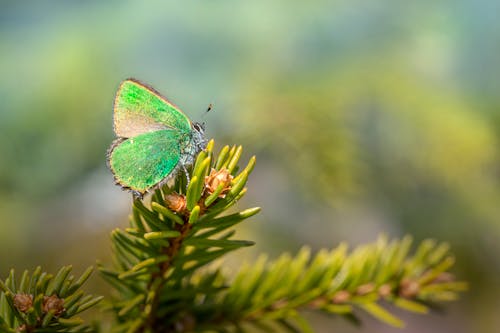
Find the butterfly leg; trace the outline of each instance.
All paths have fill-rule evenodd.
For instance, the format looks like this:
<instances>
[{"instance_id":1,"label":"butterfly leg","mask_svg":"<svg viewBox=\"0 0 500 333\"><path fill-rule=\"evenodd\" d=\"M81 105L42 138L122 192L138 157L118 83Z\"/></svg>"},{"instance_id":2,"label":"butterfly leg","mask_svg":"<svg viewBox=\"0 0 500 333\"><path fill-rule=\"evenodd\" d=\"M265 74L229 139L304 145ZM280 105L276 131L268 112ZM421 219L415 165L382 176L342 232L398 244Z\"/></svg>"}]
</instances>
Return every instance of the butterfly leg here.
<instances>
[{"instance_id":1,"label":"butterfly leg","mask_svg":"<svg viewBox=\"0 0 500 333\"><path fill-rule=\"evenodd\" d=\"M139 199L137 200L142 200L144 196L143 193L133 190L130 190L131 194L132 192L133 198L134 200Z\"/></svg>"},{"instance_id":2,"label":"butterfly leg","mask_svg":"<svg viewBox=\"0 0 500 333\"><path fill-rule=\"evenodd\" d=\"M181 165L186 176L187 181L187 185L189 185L190 181L190 177L187 169L185 165L183 164L181 164Z\"/></svg>"}]
</instances>

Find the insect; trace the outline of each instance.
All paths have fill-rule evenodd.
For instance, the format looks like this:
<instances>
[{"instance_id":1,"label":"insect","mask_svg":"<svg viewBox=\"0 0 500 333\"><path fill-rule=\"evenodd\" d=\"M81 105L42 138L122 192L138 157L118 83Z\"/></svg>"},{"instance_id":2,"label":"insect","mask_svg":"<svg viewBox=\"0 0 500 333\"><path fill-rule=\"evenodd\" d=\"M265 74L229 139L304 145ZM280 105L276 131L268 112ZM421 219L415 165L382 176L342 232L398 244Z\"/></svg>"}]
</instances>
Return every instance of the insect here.
<instances>
[{"instance_id":1,"label":"insect","mask_svg":"<svg viewBox=\"0 0 500 333\"><path fill-rule=\"evenodd\" d=\"M186 167L192 165L197 154L206 147L207 142L204 136L204 128L203 124L192 122L179 108L162 96L156 90L135 79L126 79L120 85L114 101L114 131L117 137L108 150L107 160L108 166L114 175L116 183L125 189L130 190L136 197L141 197L147 192L163 185L182 169L190 182Z\"/></svg>"}]
</instances>

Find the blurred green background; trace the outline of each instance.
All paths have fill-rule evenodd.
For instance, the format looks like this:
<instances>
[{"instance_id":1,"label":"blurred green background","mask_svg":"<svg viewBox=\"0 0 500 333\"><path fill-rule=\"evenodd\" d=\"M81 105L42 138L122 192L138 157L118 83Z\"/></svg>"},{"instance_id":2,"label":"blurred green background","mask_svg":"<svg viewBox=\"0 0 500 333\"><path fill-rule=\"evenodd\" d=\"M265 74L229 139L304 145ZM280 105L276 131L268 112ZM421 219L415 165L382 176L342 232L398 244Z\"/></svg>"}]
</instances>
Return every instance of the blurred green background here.
<instances>
[{"instance_id":1,"label":"blurred green background","mask_svg":"<svg viewBox=\"0 0 500 333\"><path fill-rule=\"evenodd\" d=\"M249 194L242 204L263 206L263 212L240 230L245 237L257 240L257 246L240 254L248 258L263 250L275 255L308 244L315 248L334 246L344 239L354 245L373 240L382 232L395 237L410 233L418 240L429 237L450 242L457 259L456 275L470 282L470 290L459 303L448 304L444 313L422 316L398 312L408 323L405 332L496 332L500 324L500 148L500 2L491 0L417 1L221 1L49 1L25 2L3 0L0 9L0 271L4 277L11 266L21 270L41 264L50 271L64 264L73 264L77 273L97 260L110 261L108 234L113 227L126 225L131 196L115 186L105 164L105 152L112 139L112 101L120 80L133 76L154 86L184 109L192 119L207 122L208 135L221 144L243 144L247 157L255 153L259 161L249 183ZM363 315L367 325L355 329L341 320L312 315L318 332L398 332ZM87 289L95 293L107 293L107 289L96 275ZM203 115L208 103L214 103L216 111Z\"/></svg>"}]
</instances>

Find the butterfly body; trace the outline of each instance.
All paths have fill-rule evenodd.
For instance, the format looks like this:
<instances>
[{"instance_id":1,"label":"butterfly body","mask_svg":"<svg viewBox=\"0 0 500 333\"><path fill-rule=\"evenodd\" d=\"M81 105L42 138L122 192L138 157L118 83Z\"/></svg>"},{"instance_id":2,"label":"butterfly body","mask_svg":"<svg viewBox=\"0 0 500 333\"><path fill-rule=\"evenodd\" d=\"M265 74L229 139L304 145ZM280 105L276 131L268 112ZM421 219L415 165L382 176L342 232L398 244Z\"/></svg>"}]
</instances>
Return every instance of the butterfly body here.
<instances>
[{"instance_id":1,"label":"butterfly body","mask_svg":"<svg viewBox=\"0 0 500 333\"><path fill-rule=\"evenodd\" d=\"M108 152L108 165L115 177L117 184L141 196L148 191L163 184L182 169L192 164L197 154L206 147L206 141L203 126L197 123L192 123L187 116L174 105L152 88L134 79L127 79L121 83L116 96L114 106L114 131L118 138L113 143Z\"/></svg>"}]
</instances>

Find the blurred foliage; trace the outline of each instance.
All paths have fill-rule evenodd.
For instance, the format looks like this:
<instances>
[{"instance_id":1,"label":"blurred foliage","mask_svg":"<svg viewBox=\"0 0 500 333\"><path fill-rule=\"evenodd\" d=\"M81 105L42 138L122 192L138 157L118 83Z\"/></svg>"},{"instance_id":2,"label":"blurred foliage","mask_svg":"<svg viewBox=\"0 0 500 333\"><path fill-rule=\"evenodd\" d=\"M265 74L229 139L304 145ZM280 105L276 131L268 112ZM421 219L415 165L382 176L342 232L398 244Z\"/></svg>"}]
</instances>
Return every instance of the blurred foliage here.
<instances>
[{"instance_id":1,"label":"blurred foliage","mask_svg":"<svg viewBox=\"0 0 500 333\"><path fill-rule=\"evenodd\" d=\"M277 161L285 160L289 170L306 195L314 193L307 188L319 180L323 196L309 198L315 201L326 199L328 204L336 206L357 201L368 201L386 210L396 223L406 223L408 228L423 232L433 225L433 230L449 237L464 238L463 229L475 219L486 228L498 227L500 184L497 173L498 169L497 137L486 117L474 112L456 96L415 81L398 73L378 73L375 67L369 74L350 69L349 73L333 71L316 75L319 80L313 83L288 77L270 87L264 86L255 94L262 107L245 113L247 118L242 129L250 137L249 141L262 143L261 149ZM243 105L255 105L255 100ZM266 141L258 140L265 137Z\"/></svg>"},{"instance_id":2,"label":"blurred foliage","mask_svg":"<svg viewBox=\"0 0 500 333\"><path fill-rule=\"evenodd\" d=\"M107 257L105 241L95 242L97 236L124 218L129 197L112 186L112 178L105 168L104 153L112 139L111 104L118 82L133 75L155 86L182 107L195 121L212 101L216 110L205 116L209 135L228 142L237 141L260 156L254 179L259 188L256 192L264 198L262 220L266 221L266 232L260 235L276 246L278 237L287 237L287 246L297 247L304 242L304 228L321 245L329 234L360 241L357 231L364 230L366 240L383 229L392 234L412 233L419 239L430 236L450 242L460 258L460 269L475 288L467 307L485 309L461 318L457 329L467 330L468 325L484 332L500 324L495 313L500 293L497 282L500 265L494 255L500 251L497 240L500 235L499 175L500 91L500 39L499 2L490 0L424 1L409 3L386 1L371 3L336 1L299 2L258 0L237 5L229 1L173 3L160 1L142 2L59 1L37 2L2 1L0 13L0 197L0 253L9 253L0 260L0 269L5 272L11 265L22 270L41 263L50 270L79 258L83 267L93 262L95 252ZM314 196L310 185L318 181L328 200L323 201ZM61 254L60 247L77 239L81 245ZM55 230L70 236L54 242ZM299 223L285 230L279 227L294 221ZM273 224L279 232L268 231Z\"/></svg>"}]
</instances>

